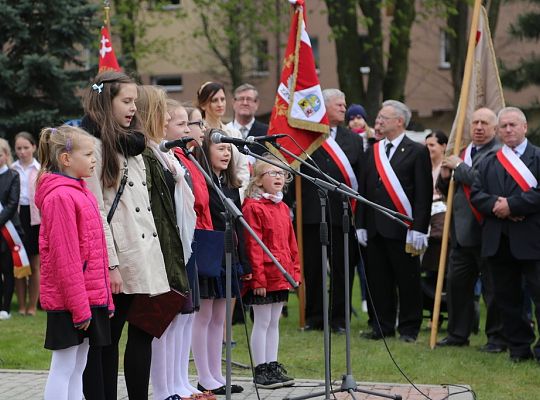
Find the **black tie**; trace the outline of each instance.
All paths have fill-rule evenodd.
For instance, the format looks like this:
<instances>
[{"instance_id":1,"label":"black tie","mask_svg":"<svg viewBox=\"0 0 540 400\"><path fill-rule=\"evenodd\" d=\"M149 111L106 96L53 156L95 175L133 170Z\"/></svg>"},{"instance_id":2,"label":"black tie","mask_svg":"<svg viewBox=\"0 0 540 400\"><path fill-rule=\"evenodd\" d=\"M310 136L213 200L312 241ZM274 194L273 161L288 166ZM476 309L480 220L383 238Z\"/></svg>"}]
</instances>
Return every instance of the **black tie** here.
<instances>
[{"instance_id":1,"label":"black tie","mask_svg":"<svg viewBox=\"0 0 540 400\"><path fill-rule=\"evenodd\" d=\"M478 150L476 146L472 146L471 149L471 160L474 159L475 156Z\"/></svg>"},{"instance_id":2,"label":"black tie","mask_svg":"<svg viewBox=\"0 0 540 400\"><path fill-rule=\"evenodd\" d=\"M386 153L388 160L390 157L390 152L392 147L393 147L392 143L387 143L386 146Z\"/></svg>"}]
</instances>

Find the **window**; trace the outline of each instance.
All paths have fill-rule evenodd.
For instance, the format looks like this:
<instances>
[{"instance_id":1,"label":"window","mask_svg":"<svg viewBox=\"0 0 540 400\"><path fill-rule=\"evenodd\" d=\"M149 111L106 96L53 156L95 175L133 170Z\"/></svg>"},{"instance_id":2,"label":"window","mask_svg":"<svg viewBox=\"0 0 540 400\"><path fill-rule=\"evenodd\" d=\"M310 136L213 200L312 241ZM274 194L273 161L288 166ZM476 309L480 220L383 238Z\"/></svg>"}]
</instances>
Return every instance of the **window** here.
<instances>
[{"instance_id":1,"label":"window","mask_svg":"<svg viewBox=\"0 0 540 400\"><path fill-rule=\"evenodd\" d=\"M151 79L153 85L161 86L166 92L179 92L183 91L183 81L181 75L163 75L159 76L153 76Z\"/></svg>"},{"instance_id":2,"label":"window","mask_svg":"<svg viewBox=\"0 0 540 400\"><path fill-rule=\"evenodd\" d=\"M450 38L449 34L445 31L441 29L440 35L440 39L439 62L439 67L443 69L448 69L451 67L450 58Z\"/></svg>"},{"instance_id":3,"label":"window","mask_svg":"<svg viewBox=\"0 0 540 400\"><path fill-rule=\"evenodd\" d=\"M264 39L258 41L256 45L256 49L254 70L255 74L265 74L269 72L268 40Z\"/></svg>"}]
</instances>

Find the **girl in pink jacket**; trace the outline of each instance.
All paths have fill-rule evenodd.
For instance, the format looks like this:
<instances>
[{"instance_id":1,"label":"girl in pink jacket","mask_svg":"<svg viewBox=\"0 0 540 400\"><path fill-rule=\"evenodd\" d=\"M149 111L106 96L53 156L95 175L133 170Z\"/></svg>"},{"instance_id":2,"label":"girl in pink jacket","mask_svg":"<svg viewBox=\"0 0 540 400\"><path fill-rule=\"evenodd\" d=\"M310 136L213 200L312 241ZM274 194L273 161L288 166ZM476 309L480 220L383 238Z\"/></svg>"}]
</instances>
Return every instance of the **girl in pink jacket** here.
<instances>
[{"instance_id":1,"label":"girl in pink jacket","mask_svg":"<svg viewBox=\"0 0 540 400\"><path fill-rule=\"evenodd\" d=\"M42 261L40 283L41 305L47 312L47 324L45 348L52 350L51 366L45 390L44 399L67 399L82 398L82 375L85 367L89 345L100 346L110 345L110 328L109 321L114 309L109 283L107 250L101 217L95 197L87 188L83 179L93 174L96 163L93 138L81 129L66 126L55 128L45 128L40 134L39 153L42 164L35 197L36 206L40 209L42 218L39 240L39 248Z\"/></svg>"}]
</instances>

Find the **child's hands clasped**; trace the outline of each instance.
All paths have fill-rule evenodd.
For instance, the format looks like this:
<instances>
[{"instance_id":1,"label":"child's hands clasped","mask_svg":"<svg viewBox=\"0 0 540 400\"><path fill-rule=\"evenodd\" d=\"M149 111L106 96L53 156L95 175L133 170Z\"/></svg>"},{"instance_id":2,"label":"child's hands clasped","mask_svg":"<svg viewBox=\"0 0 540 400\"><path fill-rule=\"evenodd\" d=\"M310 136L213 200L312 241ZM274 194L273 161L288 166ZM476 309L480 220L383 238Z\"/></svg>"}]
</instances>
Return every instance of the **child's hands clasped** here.
<instances>
[{"instance_id":1,"label":"child's hands clasped","mask_svg":"<svg viewBox=\"0 0 540 400\"><path fill-rule=\"evenodd\" d=\"M264 297L266 296L266 288L255 288L257 289L253 289L254 296L255 295L256 295Z\"/></svg>"},{"instance_id":2,"label":"child's hands clasped","mask_svg":"<svg viewBox=\"0 0 540 400\"><path fill-rule=\"evenodd\" d=\"M78 326L77 329L86 331L88 328L91 322L91 320L88 320L88 321Z\"/></svg>"}]
</instances>

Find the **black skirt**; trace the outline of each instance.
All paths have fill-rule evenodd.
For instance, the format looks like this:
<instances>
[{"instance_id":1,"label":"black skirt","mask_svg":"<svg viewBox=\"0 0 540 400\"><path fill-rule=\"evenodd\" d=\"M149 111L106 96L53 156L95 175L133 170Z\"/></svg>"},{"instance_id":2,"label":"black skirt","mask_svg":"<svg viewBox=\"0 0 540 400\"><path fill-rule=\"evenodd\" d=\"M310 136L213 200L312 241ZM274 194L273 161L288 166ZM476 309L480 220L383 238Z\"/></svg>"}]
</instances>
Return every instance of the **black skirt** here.
<instances>
[{"instance_id":1,"label":"black skirt","mask_svg":"<svg viewBox=\"0 0 540 400\"><path fill-rule=\"evenodd\" d=\"M51 312L47 312L47 327L44 348L51 350L59 350L64 349L81 344L86 337L88 337L90 346L106 346L111 344L111 332L110 327L109 312L106 307L97 307L91 309L92 319L87 331L77 329L73 326L72 315L68 311Z\"/></svg>"},{"instance_id":2,"label":"black skirt","mask_svg":"<svg viewBox=\"0 0 540 400\"><path fill-rule=\"evenodd\" d=\"M226 282L225 267L223 267L221 275L219 278L207 277L200 275L198 275L200 296L201 299L218 299L226 297ZM239 297L240 295L242 283L239 278L243 273L243 269L241 264L233 264L232 268L231 287L232 297Z\"/></svg>"},{"instance_id":3,"label":"black skirt","mask_svg":"<svg viewBox=\"0 0 540 400\"><path fill-rule=\"evenodd\" d=\"M265 296L254 295L252 289L244 295L243 299L244 305L263 305L284 302L288 302L289 290L282 290L267 292Z\"/></svg>"},{"instance_id":4,"label":"black skirt","mask_svg":"<svg viewBox=\"0 0 540 400\"><path fill-rule=\"evenodd\" d=\"M23 244L28 256L31 256L39 254L39 233L40 225L31 225L30 206L26 205L21 205L19 209L19 215L21 224L24 234L22 238Z\"/></svg>"}]
</instances>

